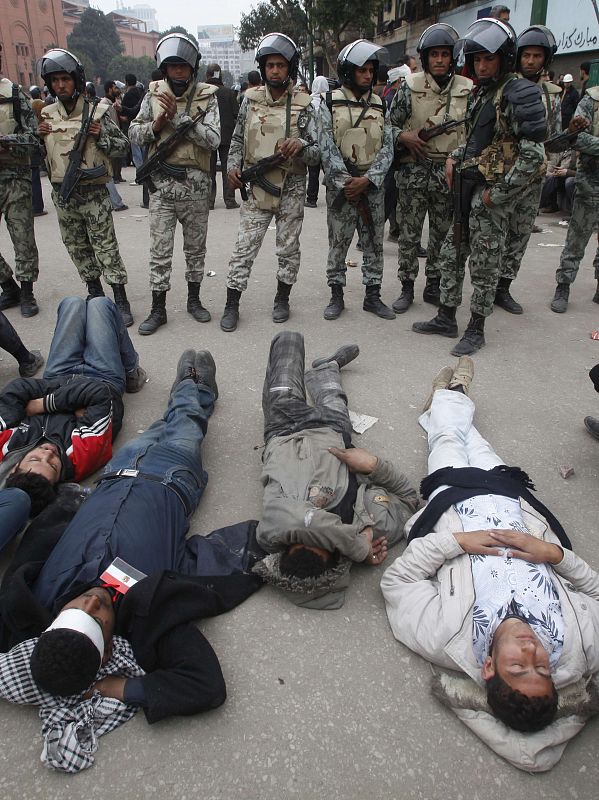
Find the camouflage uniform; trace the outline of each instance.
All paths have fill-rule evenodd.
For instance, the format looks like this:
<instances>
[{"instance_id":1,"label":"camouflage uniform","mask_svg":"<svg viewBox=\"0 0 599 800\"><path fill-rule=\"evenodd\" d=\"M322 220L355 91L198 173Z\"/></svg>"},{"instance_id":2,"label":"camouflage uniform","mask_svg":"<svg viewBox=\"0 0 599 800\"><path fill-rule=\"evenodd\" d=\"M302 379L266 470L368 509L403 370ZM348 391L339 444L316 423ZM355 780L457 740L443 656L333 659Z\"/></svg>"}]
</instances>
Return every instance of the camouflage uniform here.
<instances>
[{"instance_id":1,"label":"camouflage uniform","mask_svg":"<svg viewBox=\"0 0 599 800\"><path fill-rule=\"evenodd\" d=\"M510 280L516 279L530 237L539 208L539 204L545 169L541 168L538 174L531 179L527 190L514 203L509 216L508 229L502 262L502 269L500 277ZM549 94L545 83L540 83L543 101L546 109L548 126L547 133L548 138L557 134L561 133L561 106L559 94Z\"/></svg>"},{"instance_id":2,"label":"camouflage uniform","mask_svg":"<svg viewBox=\"0 0 599 800\"><path fill-rule=\"evenodd\" d=\"M150 194L150 284L152 291L170 291L170 280L176 223L181 222L183 237L183 246L186 263L185 279L189 283L201 284L204 274L211 183L210 174L198 168L186 166L186 178L178 179L158 170L152 174L152 182L155 188ZM220 123L217 100L215 94L209 98L205 115L187 135L188 140L211 152L219 147L220 139ZM142 102L139 114L129 127L129 137L132 143L145 147L157 141L152 130L154 117L150 93L147 93ZM174 127L187 118L183 113L176 113L172 123ZM188 91L196 90L195 83Z\"/></svg>"},{"instance_id":3,"label":"camouflage uniform","mask_svg":"<svg viewBox=\"0 0 599 800\"><path fill-rule=\"evenodd\" d=\"M599 219L599 87L593 87L584 95L577 108L575 114L588 120L589 128L578 136L572 147L580 153L575 182L576 192L565 244L556 274L556 283L569 284L574 282L583 256L593 230ZM599 260L595 260L595 275L598 280L597 268Z\"/></svg>"},{"instance_id":4,"label":"camouflage uniform","mask_svg":"<svg viewBox=\"0 0 599 800\"><path fill-rule=\"evenodd\" d=\"M287 173L284 183L278 210L265 210L258 206L253 187L248 187L248 200L242 203L237 241L229 263L227 287L240 292L245 291L252 266L261 246L267 230L274 215L276 228L276 253L278 261L277 280L290 286L296 282L300 264L300 253L299 238L303 223L306 186L306 175ZM306 145L298 158L307 165L315 165L320 161L313 107L309 105L299 114L297 126L302 143ZM246 95L241 106L229 151L227 170L242 169L244 149L252 144L245 141L249 99ZM279 102L285 104L285 93ZM292 129L289 136L295 136Z\"/></svg>"},{"instance_id":5,"label":"camouflage uniform","mask_svg":"<svg viewBox=\"0 0 599 800\"><path fill-rule=\"evenodd\" d=\"M507 232L511 208L527 190L531 178L537 174L545 159L543 145L521 137L518 124L513 113L511 103L507 102L501 112L506 138L513 137L517 140L516 158L514 163L507 173L491 184L481 183L474 188L468 223L470 241L462 243L460 263L457 262L452 229L448 234L442 247L439 260L441 276L441 305L456 309L461 303L466 259L470 256L469 268L473 290L470 306L471 312L485 317L492 314L496 289ZM476 111L492 92L494 98L512 75L508 75L499 86L492 86L487 91L483 88L470 98L468 116L476 118ZM488 187L494 208L487 207L482 200L482 193ZM452 157L460 163L466 146L462 146L452 153Z\"/></svg>"},{"instance_id":6,"label":"camouflage uniform","mask_svg":"<svg viewBox=\"0 0 599 800\"><path fill-rule=\"evenodd\" d=\"M374 157L370 166L364 174L370 181L372 185L367 194L374 230L374 240L357 207L345 202L339 211L331 206L350 177L334 137L331 114L325 102L321 102L318 112L318 136L326 189L329 248L326 273L328 286L337 284L345 287L347 267L345 261L356 228L363 247L362 282L365 286L381 286L384 265L383 254L383 236L385 219L384 198L384 180L393 160L393 142L391 126L385 121L382 146Z\"/></svg>"},{"instance_id":7,"label":"camouflage uniform","mask_svg":"<svg viewBox=\"0 0 599 800\"><path fill-rule=\"evenodd\" d=\"M438 260L441 247L451 224L453 212L453 200L445 176L445 159L415 161L407 153L396 174L397 191L397 222L399 227L398 268L399 281L415 281L419 270L418 254L425 215L429 214L429 237L425 270L426 278L439 278ZM393 128L393 136L397 146L399 137L412 115L412 91L405 81L394 97L389 114L389 120ZM444 107L450 85L435 93ZM447 148L446 155L458 144L458 140ZM438 88L432 77L426 74L428 81Z\"/></svg>"},{"instance_id":8,"label":"camouflage uniform","mask_svg":"<svg viewBox=\"0 0 599 800\"><path fill-rule=\"evenodd\" d=\"M84 283L97 280L103 275L110 285L123 285L127 283L127 274L120 255L113 222L111 201L105 184L112 177L109 160L126 155L130 142L105 112L100 120L101 132L96 142L91 136L87 143L106 157L107 175L100 179L102 183L86 183L82 180L66 203L60 198L61 181L53 180L49 151L53 137L60 138L60 132L51 132L44 138L49 177L52 184L52 198L56 208L62 240ZM68 118L81 113L82 97L79 97L74 108L69 114L60 101L45 107L42 113L42 121L49 114L58 112Z\"/></svg>"},{"instance_id":9,"label":"camouflage uniform","mask_svg":"<svg viewBox=\"0 0 599 800\"><path fill-rule=\"evenodd\" d=\"M38 262L38 251L35 243L31 188L31 176L30 157L32 148L12 148L0 149L0 216L4 216L15 254L15 274L19 281L36 282L39 273ZM25 95L19 90L20 118L21 123L20 131L6 134L10 140L26 142L37 141L32 135L37 131L37 120L29 102ZM12 269L0 254L0 284L9 281L13 276ZM13 83L2 79L11 89Z\"/></svg>"}]
</instances>

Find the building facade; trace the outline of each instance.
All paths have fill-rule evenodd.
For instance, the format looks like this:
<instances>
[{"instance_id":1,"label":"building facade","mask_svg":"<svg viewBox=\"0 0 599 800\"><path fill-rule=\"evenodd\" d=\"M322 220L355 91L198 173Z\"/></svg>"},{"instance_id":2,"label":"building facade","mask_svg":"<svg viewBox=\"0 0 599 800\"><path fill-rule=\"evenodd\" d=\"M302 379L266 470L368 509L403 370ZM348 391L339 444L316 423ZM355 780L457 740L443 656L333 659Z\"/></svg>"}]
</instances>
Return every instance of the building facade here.
<instances>
[{"instance_id":1,"label":"building facade","mask_svg":"<svg viewBox=\"0 0 599 800\"><path fill-rule=\"evenodd\" d=\"M256 68L253 51L244 52L235 38L235 30L233 25L210 25L198 27L197 35L202 55L202 63L207 64L211 62L217 62L222 69L230 72L235 80L246 75L248 71Z\"/></svg>"}]
</instances>

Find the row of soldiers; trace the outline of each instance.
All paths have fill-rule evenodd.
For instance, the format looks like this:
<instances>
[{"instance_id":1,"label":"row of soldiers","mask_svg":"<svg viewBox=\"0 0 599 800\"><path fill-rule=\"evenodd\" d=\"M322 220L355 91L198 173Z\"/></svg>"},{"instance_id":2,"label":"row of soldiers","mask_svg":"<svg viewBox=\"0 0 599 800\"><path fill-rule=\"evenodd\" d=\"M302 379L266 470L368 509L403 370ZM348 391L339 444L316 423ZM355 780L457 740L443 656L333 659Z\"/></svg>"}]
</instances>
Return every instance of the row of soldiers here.
<instances>
[{"instance_id":1,"label":"row of soldiers","mask_svg":"<svg viewBox=\"0 0 599 800\"><path fill-rule=\"evenodd\" d=\"M326 187L329 248L326 273L331 296L323 316L334 320L343 312L347 252L356 229L363 248L364 309L388 320L411 307L418 270L417 252L425 214L429 214L429 240L424 299L439 307L434 319L412 325L416 332L457 338L456 308L461 304L465 262L469 255L473 290L470 321L453 354L475 353L484 343L484 323L496 303L515 314L523 310L510 294L532 229L546 160L543 142L560 131L559 87L539 80L556 50L555 38L545 26L531 26L517 38L509 24L495 19L479 19L460 37L453 27L439 22L423 31L418 47L423 70L407 77L389 108L372 90L385 49L360 39L340 51L337 68L341 88L324 94L317 113L308 95L296 89L300 55L294 42L282 32L265 35L255 51L263 85L246 91L229 151L228 180L244 197L237 240L229 265L226 303L220 327L227 332L238 326L240 299L267 229L275 217L278 266L273 322L289 319L289 297L299 269L307 165L322 163ZM38 128L26 98L10 80L0 81L0 139L1 204L15 247L17 285L5 260L0 263L0 309L19 304L25 317L38 313L32 289L38 270L30 207L29 149L39 135L43 142L62 238L92 297L104 294L101 275L110 286L127 326L134 323L125 289L127 277L117 244L106 185L111 175L111 160L124 154L129 143L101 106L84 98L84 67L72 53L54 48L42 58L41 74L56 102L44 109ZM167 321L166 296L169 289L176 221L183 226L189 313L201 323L211 319L199 296L204 270L210 194L210 158L221 142L216 87L196 80L201 56L196 45L183 34L169 34L157 44L156 60L164 79L152 82L129 132L131 142L149 150L145 182L150 191L150 256L151 312L139 327L139 334L152 334ZM574 147L581 153L575 207L558 275L553 311L566 311L569 290L597 215L599 135L599 87L585 93L573 122ZM397 168L400 295L390 309L380 298L383 271L384 179L393 166ZM75 141L84 156L74 192L67 198L62 187ZM455 72L460 56L477 83Z\"/></svg>"}]
</instances>

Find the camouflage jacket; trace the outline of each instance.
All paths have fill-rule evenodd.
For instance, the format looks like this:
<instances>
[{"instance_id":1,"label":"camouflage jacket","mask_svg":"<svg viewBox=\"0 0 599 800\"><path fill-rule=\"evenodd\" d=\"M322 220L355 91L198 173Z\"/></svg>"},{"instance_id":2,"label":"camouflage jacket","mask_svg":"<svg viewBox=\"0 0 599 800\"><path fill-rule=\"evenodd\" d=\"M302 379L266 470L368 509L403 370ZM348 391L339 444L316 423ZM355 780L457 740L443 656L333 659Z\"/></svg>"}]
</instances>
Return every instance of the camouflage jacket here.
<instances>
[{"instance_id":1,"label":"camouflage jacket","mask_svg":"<svg viewBox=\"0 0 599 800\"><path fill-rule=\"evenodd\" d=\"M306 164L312 166L319 163L320 156L317 139L317 133L313 107L309 104L298 117L298 128L301 134L300 140L305 148L298 157ZM245 130L247 115L247 99L243 98L232 137L227 163L227 170L242 169Z\"/></svg>"},{"instance_id":2,"label":"camouflage jacket","mask_svg":"<svg viewBox=\"0 0 599 800\"><path fill-rule=\"evenodd\" d=\"M599 137L585 131L580 133L572 147L580 153L578 167L576 175L576 186L577 192L597 198L599 194ZM574 116L581 116L589 122L590 127L594 126L593 121L599 114L599 101L594 100L587 92L579 102Z\"/></svg>"},{"instance_id":3,"label":"camouflage jacket","mask_svg":"<svg viewBox=\"0 0 599 800\"><path fill-rule=\"evenodd\" d=\"M110 158L117 158L126 156L129 148L129 140L116 124L115 124L110 117L106 112L100 119L100 134L96 141L96 147ZM53 136L52 132L47 137ZM61 105L60 101L55 101Z\"/></svg>"},{"instance_id":4,"label":"camouflage jacket","mask_svg":"<svg viewBox=\"0 0 599 800\"><path fill-rule=\"evenodd\" d=\"M352 178L347 170L342 156L337 146L333 135L331 114L325 102L321 102L317 116L318 138L326 187L336 191L343 191L344 184ZM381 188L393 160L393 139L391 126L386 119L382 146L365 175L377 190Z\"/></svg>"},{"instance_id":5,"label":"camouflage jacket","mask_svg":"<svg viewBox=\"0 0 599 800\"><path fill-rule=\"evenodd\" d=\"M21 114L21 124L22 132L11 134L5 137L11 141L27 143L38 142L36 134L37 130L37 118L26 95L19 89L19 98ZM27 166L4 164L0 164L0 179L23 175L24 171L28 172L31 167ZM29 159L34 151L33 148L9 148Z\"/></svg>"},{"instance_id":6,"label":"camouflage jacket","mask_svg":"<svg viewBox=\"0 0 599 800\"><path fill-rule=\"evenodd\" d=\"M507 102L500 108L494 141L516 139L516 156L514 164L504 176L490 187L489 196L492 203L496 206L505 205L514 201L529 187L531 181L540 176L545 162L545 153L543 144L524 138L521 133L518 121L514 117L512 104ZM467 117L471 120L476 120L478 105L502 87L492 86L488 88L482 87L468 98ZM462 161L466 145L462 145L451 153L451 157L458 162ZM472 129L472 121L468 128L468 136Z\"/></svg>"}]
</instances>

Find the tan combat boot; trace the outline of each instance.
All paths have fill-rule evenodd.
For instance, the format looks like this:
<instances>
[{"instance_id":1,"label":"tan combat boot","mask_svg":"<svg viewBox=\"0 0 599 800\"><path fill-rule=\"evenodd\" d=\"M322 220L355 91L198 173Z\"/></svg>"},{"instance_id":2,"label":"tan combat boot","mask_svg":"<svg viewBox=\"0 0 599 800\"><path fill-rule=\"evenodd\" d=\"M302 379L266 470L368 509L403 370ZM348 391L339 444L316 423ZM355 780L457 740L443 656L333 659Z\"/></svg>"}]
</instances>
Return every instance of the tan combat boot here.
<instances>
[{"instance_id":1,"label":"tan combat boot","mask_svg":"<svg viewBox=\"0 0 599 800\"><path fill-rule=\"evenodd\" d=\"M463 356L459 358L457 366L449 383L449 389L453 389L461 386L465 395L469 395L469 390L474 374L474 360L468 356Z\"/></svg>"},{"instance_id":2,"label":"tan combat boot","mask_svg":"<svg viewBox=\"0 0 599 800\"><path fill-rule=\"evenodd\" d=\"M431 407L434 392L440 389L447 389L451 380L452 380L454 373L453 368L448 366L444 366L432 381L432 390L425 403L422 411L425 412Z\"/></svg>"}]
</instances>

